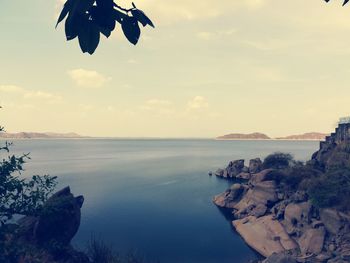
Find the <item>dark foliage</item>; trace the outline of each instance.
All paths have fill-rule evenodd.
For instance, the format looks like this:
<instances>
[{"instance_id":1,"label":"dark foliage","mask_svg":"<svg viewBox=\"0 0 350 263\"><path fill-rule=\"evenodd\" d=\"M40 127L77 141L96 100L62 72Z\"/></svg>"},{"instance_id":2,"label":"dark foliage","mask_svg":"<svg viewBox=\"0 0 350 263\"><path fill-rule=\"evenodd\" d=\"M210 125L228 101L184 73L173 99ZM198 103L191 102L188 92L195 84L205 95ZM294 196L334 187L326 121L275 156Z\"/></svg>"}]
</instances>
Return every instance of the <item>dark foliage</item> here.
<instances>
[{"instance_id":1,"label":"dark foliage","mask_svg":"<svg viewBox=\"0 0 350 263\"><path fill-rule=\"evenodd\" d=\"M337 208L341 210L350 211L350 169L342 168L344 169L339 169L331 170L324 174L320 177L316 179L309 182L308 189L308 193L312 201L316 206L321 207L332 207Z\"/></svg>"},{"instance_id":2,"label":"dark foliage","mask_svg":"<svg viewBox=\"0 0 350 263\"><path fill-rule=\"evenodd\" d=\"M120 25L125 36L132 44L136 45L139 40L141 32L139 25L139 23L144 27L148 25L154 27L153 22L147 17L145 13L137 8L133 2L133 8L127 9L123 8L118 5L112 0L67 0L59 16L56 26L66 18L65 25L65 29L66 37L68 41L72 40L78 37L81 50L85 53L93 54L95 51L100 41L100 34L102 34L108 38L116 26L117 21Z\"/></svg>"},{"instance_id":3,"label":"dark foliage","mask_svg":"<svg viewBox=\"0 0 350 263\"><path fill-rule=\"evenodd\" d=\"M272 168L273 169L284 169L290 166L293 161L293 157L291 154L287 153L276 152L276 153L271 154L269 155L264 159L263 166L266 169Z\"/></svg>"},{"instance_id":4,"label":"dark foliage","mask_svg":"<svg viewBox=\"0 0 350 263\"><path fill-rule=\"evenodd\" d=\"M91 237L91 238L88 244L86 253L92 263L148 263L152 262L145 259L146 258L135 251L131 251L124 256L120 256L120 254L116 253L112 247L108 245L104 242L95 238L96 237Z\"/></svg>"},{"instance_id":5,"label":"dark foliage","mask_svg":"<svg viewBox=\"0 0 350 263\"><path fill-rule=\"evenodd\" d=\"M0 153L4 156L0 162L0 229L8 220L12 219L14 215L36 215L41 210L42 206L54 189L56 185L56 177L51 177L48 175L41 176L35 175L28 180L19 177L24 169L23 167L25 163L29 158L29 154L24 154L20 156L10 155L10 148L13 143L5 142L4 146L0 146ZM0 128L1 132L4 128Z\"/></svg>"}]
</instances>

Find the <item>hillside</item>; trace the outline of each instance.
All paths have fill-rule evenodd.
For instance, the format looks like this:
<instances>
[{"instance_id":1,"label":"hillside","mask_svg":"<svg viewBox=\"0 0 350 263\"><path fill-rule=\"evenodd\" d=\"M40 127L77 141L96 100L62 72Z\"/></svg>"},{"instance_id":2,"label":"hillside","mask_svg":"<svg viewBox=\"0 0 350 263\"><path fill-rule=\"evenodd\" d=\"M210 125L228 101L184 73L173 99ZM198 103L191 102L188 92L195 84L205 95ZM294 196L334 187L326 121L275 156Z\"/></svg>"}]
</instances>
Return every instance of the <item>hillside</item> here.
<instances>
[{"instance_id":1,"label":"hillside","mask_svg":"<svg viewBox=\"0 0 350 263\"><path fill-rule=\"evenodd\" d=\"M216 139L219 140L265 140L272 139L266 135L262 133L259 133L255 132L257 133L245 134L235 133L229 134L222 136L217 137Z\"/></svg>"},{"instance_id":2,"label":"hillside","mask_svg":"<svg viewBox=\"0 0 350 263\"><path fill-rule=\"evenodd\" d=\"M84 138L84 136L79 135L75 133L53 133L49 132L45 133L29 132L10 133L0 132L0 138L11 139L38 139L61 138Z\"/></svg>"},{"instance_id":3,"label":"hillside","mask_svg":"<svg viewBox=\"0 0 350 263\"><path fill-rule=\"evenodd\" d=\"M314 132L309 132L311 133L307 133L296 135L291 135L289 136L276 138L276 139L285 140L324 140L326 136L330 135L329 134Z\"/></svg>"}]
</instances>

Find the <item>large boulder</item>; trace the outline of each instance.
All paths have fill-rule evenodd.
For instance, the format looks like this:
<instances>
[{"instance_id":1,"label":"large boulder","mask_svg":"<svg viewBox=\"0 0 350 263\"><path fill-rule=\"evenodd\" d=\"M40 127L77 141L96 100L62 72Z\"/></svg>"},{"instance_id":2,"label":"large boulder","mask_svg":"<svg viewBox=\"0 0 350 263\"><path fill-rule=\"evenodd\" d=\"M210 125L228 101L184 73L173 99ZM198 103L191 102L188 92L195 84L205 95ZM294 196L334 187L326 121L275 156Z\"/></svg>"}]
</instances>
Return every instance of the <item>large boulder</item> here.
<instances>
[{"instance_id":1,"label":"large boulder","mask_svg":"<svg viewBox=\"0 0 350 263\"><path fill-rule=\"evenodd\" d=\"M276 192L276 183L273 181L265 181L254 184L251 187L242 198L234 207L235 209L239 211L243 211L250 207L257 207L260 205L270 206L271 204L275 203L278 199Z\"/></svg>"},{"instance_id":2,"label":"large boulder","mask_svg":"<svg viewBox=\"0 0 350 263\"><path fill-rule=\"evenodd\" d=\"M284 214L285 221L288 226L295 226L304 222L308 223L310 219L311 210L312 206L310 202L304 202L302 203L291 203L286 206Z\"/></svg>"},{"instance_id":3,"label":"large boulder","mask_svg":"<svg viewBox=\"0 0 350 263\"><path fill-rule=\"evenodd\" d=\"M213 198L214 203L218 206L224 208L234 208L234 207L238 200L239 201L245 190L245 188L243 185L239 184L233 184L228 190L223 193L218 195Z\"/></svg>"},{"instance_id":4,"label":"large boulder","mask_svg":"<svg viewBox=\"0 0 350 263\"><path fill-rule=\"evenodd\" d=\"M280 253L289 250L296 249L298 246L292 238L291 239L279 221L273 219L273 215L268 215L263 217L258 218L251 216L238 220L233 221L232 223L238 233L242 236L246 243L258 252L265 257L268 257L275 253Z\"/></svg>"},{"instance_id":5,"label":"large boulder","mask_svg":"<svg viewBox=\"0 0 350 263\"><path fill-rule=\"evenodd\" d=\"M41 244L56 243L64 246L69 245L72 239L79 229L81 217L81 210L84 200L83 196L74 197L68 186L52 196L45 204L39 216L37 217L26 217L19 221L20 231L22 237L34 243Z\"/></svg>"},{"instance_id":6,"label":"large boulder","mask_svg":"<svg viewBox=\"0 0 350 263\"><path fill-rule=\"evenodd\" d=\"M268 180L267 179L267 175L272 171L274 170L272 169L267 169L260 171L259 173L253 174L252 174L250 182L254 184L254 183L258 183L264 181Z\"/></svg>"},{"instance_id":7,"label":"large boulder","mask_svg":"<svg viewBox=\"0 0 350 263\"><path fill-rule=\"evenodd\" d=\"M328 232L335 235L338 234L343 225L342 223L342 219L337 211L333 209L321 209L320 212L320 216L321 220L325 226Z\"/></svg>"},{"instance_id":8,"label":"large boulder","mask_svg":"<svg viewBox=\"0 0 350 263\"><path fill-rule=\"evenodd\" d=\"M244 159L240 159L240 160L231 161L228 166L227 166L225 170L227 171L227 177L233 178L234 177L235 177L239 174L246 171L244 163L245 163L245 161Z\"/></svg>"},{"instance_id":9,"label":"large boulder","mask_svg":"<svg viewBox=\"0 0 350 263\"><path fill-rule=\"evenodd\" d=\"M263 168L261 159L259 158L254 158L256 159L251 159L249 163L249 172L253 174L260 172L262 169Z\"/></svg>"},{"instance_id":10,"label":"large boulder","mask_svg":"<svg viewBox=\"0 0 350 263\"><path fill-rule=\"evenodd\" d=\"M316 228L307 229L303 234L298 241L299 246L302 254L306 255L309 254L317 254L321 253L322 250L324 245L325 235L326 233L324 227L320 227L315 229Z\"/></svg>"}]
</instances>

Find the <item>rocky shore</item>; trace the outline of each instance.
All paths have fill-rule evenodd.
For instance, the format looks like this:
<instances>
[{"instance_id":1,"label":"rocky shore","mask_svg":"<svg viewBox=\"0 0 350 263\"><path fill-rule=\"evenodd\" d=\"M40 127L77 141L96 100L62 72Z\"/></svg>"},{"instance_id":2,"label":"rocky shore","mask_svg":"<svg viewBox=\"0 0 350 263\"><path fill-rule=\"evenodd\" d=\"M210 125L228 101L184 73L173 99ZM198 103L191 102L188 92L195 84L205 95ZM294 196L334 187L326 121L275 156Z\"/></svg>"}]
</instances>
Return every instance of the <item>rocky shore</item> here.
<instances>
[{"instance_id":1,"label":"rocky shore","mask_svg":"<svg viewBox=\"0 0 350 263\"><path fill-rule=\"evenodd\" d=\"M247 167L244 160L237 160L230 162L226 168L217 170L214 175L226 179L239 179L244 182L234 183L229 189L213 198L214 202L218 207L228 209L232 214L232 225L250 247L266 258L263 262L268 263L316 262L339 263L350 262L350 213L333 207L321 208L314 205L306 190L294 189L280 182L279 177L275 176L280 168L266 169L262 160L258 158L249 161ZM349 144L349 127L341 126L320 145L320 149L312 158L308 164L322 173L336 161L338 166L339 159L334 156L341 156L341 164L345 167L349 155L339 155L339 148L344 148L344 144Z\"/></svg>"}]
</instances>

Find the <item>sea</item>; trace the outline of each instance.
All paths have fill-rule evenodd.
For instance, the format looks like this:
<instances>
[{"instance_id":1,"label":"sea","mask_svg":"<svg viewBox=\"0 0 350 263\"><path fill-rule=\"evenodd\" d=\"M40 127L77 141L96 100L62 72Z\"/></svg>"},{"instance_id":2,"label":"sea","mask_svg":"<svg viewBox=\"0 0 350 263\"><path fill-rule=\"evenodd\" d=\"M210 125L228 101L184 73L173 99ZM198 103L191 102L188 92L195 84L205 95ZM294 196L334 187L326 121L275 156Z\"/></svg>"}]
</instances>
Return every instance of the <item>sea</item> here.
<instances>
[{"instance_id":1,"label":"sea","mask_svg":"<svg viewBox=\"0 0 350 263\"><path fill-rule=\"evenodd\" d=\"M120 254L124 255L132 251L151 262L174 263L244 263L259 257L242 239L234 230L229 219L212 202L213 197L229 188L231 182L208 175L208 172L224 167L232 160L245 158L247 165L250 158L263 158L274 152L289 152L298 160L307 161L318 148L320 142L312 141L221 141L208 139L36 139L34 140L15 140L11 151L16 154L29 153L31 158L25 166L24 176L28 177L35 174L48 174L59 177L57 189L69 186L75 195L83 195L85 200L82 210L82 217L80 229L73 241L74 247L84 250L91 238L101 240Z\"/></svg>"}]
</instances>

